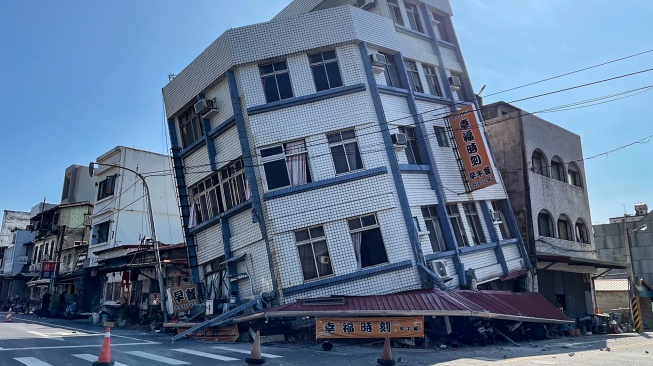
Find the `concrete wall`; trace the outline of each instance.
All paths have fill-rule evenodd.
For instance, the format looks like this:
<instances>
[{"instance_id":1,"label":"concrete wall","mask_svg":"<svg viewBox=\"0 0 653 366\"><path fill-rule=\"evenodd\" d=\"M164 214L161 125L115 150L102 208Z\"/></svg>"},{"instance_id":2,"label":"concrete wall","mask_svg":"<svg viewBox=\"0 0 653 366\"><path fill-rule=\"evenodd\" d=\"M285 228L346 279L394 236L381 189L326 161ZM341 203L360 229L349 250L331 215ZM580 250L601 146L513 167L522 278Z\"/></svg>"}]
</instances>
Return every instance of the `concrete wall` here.
<instances>
[{"instance_id":1,"label":"concrete wall","mask_svg":"<svg viewBox=\"0 0 653 366\"><path fill-rule=\"evenodd\" d=\"M0 229L0 247L6 245L11 244L12 240L12 231L15 229L25 229L30 222L30 213L18 211L4 210L3 215L2 226Z\"/></svg>"},{"instance_id":2,"label":"concrete wall","mask_svg":"<svg viewBox=\"0 0 653 366\"><path fill-rule=\"evenodd\" d=\"M627 291L609 291L611 292L603 291L597 291L596 294L597 307L599 308L602 313L609 313L611 309L629 308L629 299Z\"/></svg>"},{"instance_id":3,"label":"concrete wall","mask_svg":"<svg viewBox=\"0 0 653 366\"><path fill-rule=\"evenodd\" d=\"M64 176L64 181L62 185L62 195L61 204L80 202L86 201L91 202L95 201L96 195L96 187L95 189L96 178L89 175L88 170L88 166L72 165L66 169Z\"/></svg>"}]
</instances>

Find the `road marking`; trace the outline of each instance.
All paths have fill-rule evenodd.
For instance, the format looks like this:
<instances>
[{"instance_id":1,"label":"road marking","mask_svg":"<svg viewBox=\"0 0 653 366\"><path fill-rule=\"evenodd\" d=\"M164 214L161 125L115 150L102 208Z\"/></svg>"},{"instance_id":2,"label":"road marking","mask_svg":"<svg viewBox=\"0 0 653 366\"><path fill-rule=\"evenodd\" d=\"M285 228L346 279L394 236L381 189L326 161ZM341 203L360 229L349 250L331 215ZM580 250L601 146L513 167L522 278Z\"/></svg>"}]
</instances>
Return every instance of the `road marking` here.
<instances>
[{"instance_id":1,"label":"road marking","mask_svg":"<svg viewBox=\"0 0 653 366\"><path fill-rule=\"evenodd\" d=\"M62 337L54 335L51 336L37 331L26 331L26 333L34 334L35 335L41 338L48 339L56 340L61 341L63 342L64 340Z\"/></svg>"},{"instance_id":2,"label":"road marking","mask_svg":"<svg viewBox=\"0 0 653 366\"><path fill-rule=\"evenodd\" d=\"M8 348L0 348L0 352L3 351L11 351L32 350L55 349L63 349L86 348L100 348L102 345L97 344L93 345L82 345L60 346L54 346L32 347ZM148 345L152 345L161 344L158 342L142 342L140 343L122 343L112 344L111 347L128 346Z\"/></svg>"},{"instance_id":3,"label":"road marking","mask_svg":"<svg viewBox=\"0 0 653 366\"><path fill-rule=\"evenodd\" d=\"M94 362L98 361L98 356L90 354L72 354L72 356L88 361ZM114 366L128 366L128 365L117 362L116 363L115 361Z\"/></svg>"},{"instance_id":4,"label":"road marking","mask_svg":"<svg viewBox=\"0 0 653 366\"><path fill-rule=\"evenodd\" d=\"M177 365L190 364L187 362L178 360L166 357L155 355L153 354L140 351L128 351L130 352L125 352L127 353L135 356L144 358L172 365Z\"/></svg>"},{"instance_id":5,"label":"road marking","mask_svg":"<svg viewBox=\"0 0 653 366\"><path fill-rule=\"evenodd\" d=\"M84 332L91 334L101 335L104 336L104 332L99 332L91 331L84 329L75 328L67 326L50 323L42 322L24 318L20 317L15 317L14 319L48 326L58 328ZM141 342L147 342L151 344L158 344L158 342L149 341L142 339L120 335L116 335L112 334L111 336L114 337L128 339Z\"/></svg>"},{"instance_id":6,"label":"road marking","mask_svg":"<svg viewBox=\"0 0 653 366\"><path fill-rule=\"evenodd\" d=\"M215 346L216 347L212 347L212 348L230 351L245 354L249 354L252 352L250 351L231 347ZM280 358L284 356L282 356L264 353L261 353L262 356L270 358Z\"/></svg>"},{"instance_id":7,"label":"road marking","mask_svg":"<svg viewBox=\"0 0 653 366\"><path fill-rule=\"evenodd\" d=\"M32 357L21 357L17 358L13 358L17 361L25 365L30 366L53 366L50 364L42 361L36 358Z\"/></svg>"},{"instance_id":8,"label":"road marking","mask_svg":"<svg viewBox=\"0 0 653 366\"><path fill-rule=\"evenodd\" d=\"M185 353L189 354L208 358L225 361L236 361L240 360L235 358L224 356L198 351L187 349L182 348L180 349L171 349L174 351Z\"/></svg>"}]
</instances>

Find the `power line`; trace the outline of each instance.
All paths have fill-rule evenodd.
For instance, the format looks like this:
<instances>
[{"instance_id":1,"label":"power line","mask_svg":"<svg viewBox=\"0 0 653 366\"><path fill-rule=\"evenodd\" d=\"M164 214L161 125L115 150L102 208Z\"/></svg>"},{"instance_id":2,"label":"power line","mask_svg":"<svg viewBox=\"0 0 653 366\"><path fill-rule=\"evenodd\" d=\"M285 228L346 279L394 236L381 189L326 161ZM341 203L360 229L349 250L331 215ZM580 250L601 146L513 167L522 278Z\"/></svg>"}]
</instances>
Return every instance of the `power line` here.
<instances>
[{"instance_id":1,"label":"power line","mask_svg":"<svg viewBox=\"0 0 653 366\"><path fill-rule=\"evenodd\" d=\"M559 78L595 68L609 64L624 60L645 54L653 52L653 49L651 49L631 55L598 64L555 76L547 78L537 81L525 84L520 86L514 87L489 94L484 97L487 97L499 94L529 86Z\"/></svg>"}]
</instances>

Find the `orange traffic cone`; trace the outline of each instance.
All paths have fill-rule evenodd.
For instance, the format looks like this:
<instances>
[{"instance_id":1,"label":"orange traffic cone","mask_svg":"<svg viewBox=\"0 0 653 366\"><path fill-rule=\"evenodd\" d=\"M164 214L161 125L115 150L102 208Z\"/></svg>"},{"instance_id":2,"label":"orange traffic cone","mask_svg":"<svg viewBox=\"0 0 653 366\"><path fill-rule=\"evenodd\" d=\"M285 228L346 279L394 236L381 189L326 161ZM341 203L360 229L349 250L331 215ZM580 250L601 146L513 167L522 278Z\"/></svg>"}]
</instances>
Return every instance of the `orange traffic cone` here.
<instances>
[{"instance_id":1,"label":"orange traffic cone","mask_svg":"<svg viewBox=\"0 0 653 366\"><path fill-rule=\"evenodd\" d=\"M5 319L4 322L13 322L13 308L10 308L8 313L7 314Z\"/></svg>"},{"instance_id":2,"label":"orange traffic cone","mask_svg":"<svg viewBox=\"0 0 653 366\"><path fill-rule=\"evenodd\" d=\"M92 366L114 366L114 361L111 360L110 341L110 328L107 328L99 356L97 361L92 363Z\"/></svg>"},{"instance_id":3,"label":"orange traffic cone","mask_svg":"<svg viewBox=\"0 0 653 366\"><path fill-rule=\"evenodd\" d=\"M390 366L395 365L395 362L392 356L390 344L390 339L387 335L384 343L384 347L381 358L377 358L377 364L381 366Z\"/></svg>"},{"instance_id":4,"label":"orange traffic cone","mask_svg":"<svg viewBox=\"0 0 653 366\"><path fill-rule=\"evenodd\" d=\"M249 366L263 365L266 361L261 355L260 342L260 331L257 331L255 337L252 349L249 357L245 358L245 361L247 364Z\"/></svg>"}]
</instances>

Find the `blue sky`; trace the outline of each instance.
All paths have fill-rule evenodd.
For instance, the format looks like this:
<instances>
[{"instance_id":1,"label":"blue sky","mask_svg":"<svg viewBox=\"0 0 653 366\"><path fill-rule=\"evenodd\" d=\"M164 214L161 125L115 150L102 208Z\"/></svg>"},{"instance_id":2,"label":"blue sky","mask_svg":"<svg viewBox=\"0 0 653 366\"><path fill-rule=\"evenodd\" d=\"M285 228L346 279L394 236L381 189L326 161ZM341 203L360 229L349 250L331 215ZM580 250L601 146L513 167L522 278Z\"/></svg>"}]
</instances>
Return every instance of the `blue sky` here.
<instances>
[{"instance_id":1,"label":"blue sky","mask_svg":"<svg viewBox=\"0 0 653 366\"><path fill-rule=\"evenodd\" d=\"M117 144L160 152L167 151L161 90L169 73L177 73L226 29L267 21L291 0L200 1L143 0L134 2L108 2L80 0L54 1L29 1L9 0L0 2L0 106L4 112L0 145L5 152L3 163L4 176L0 181L0 206L14 210L28 210L45 197L53 203L60 199L64 169L71 164L86 164ZM475 90L487 85L484 95L653 48L652 1L628 1L618 7L608 0L452 0L454 23ZM644 201L653 207L653 194L650 189L653 143L637 145L585 163L594 222L606 222L608 217L623 214L623 203L630 213L635 202ZM582 136L586 157L632 142L653 133L646 111L653 93L649 91L626 99L571 111L544 114L540 116ZM541 84L486 98L486 103L501 100L509 101L554 90L649 68L653 65L653 53ZM518 103L519 108L535 111L653 84L653 71L608 83Z\"/></svg>"}]
</instances>

